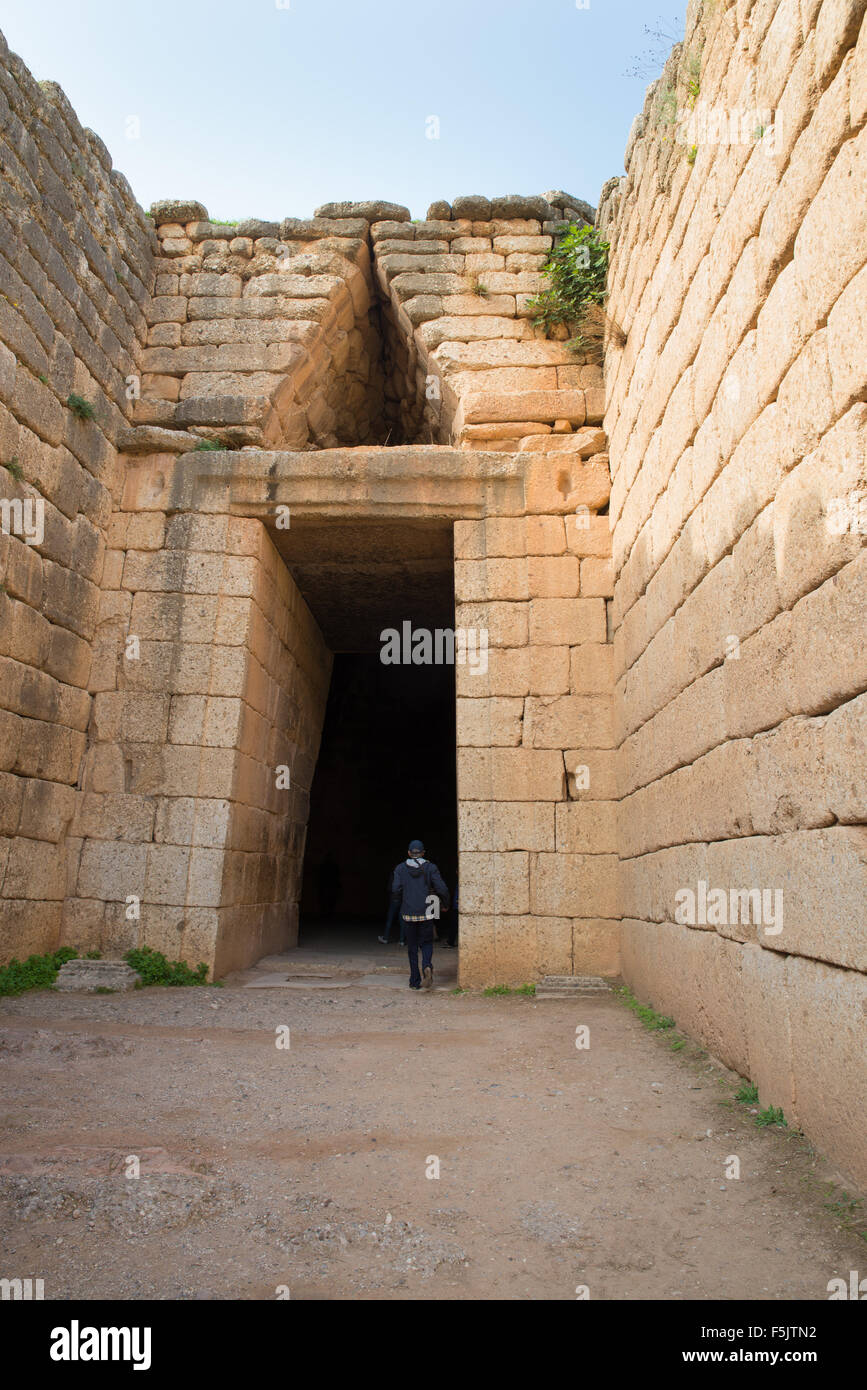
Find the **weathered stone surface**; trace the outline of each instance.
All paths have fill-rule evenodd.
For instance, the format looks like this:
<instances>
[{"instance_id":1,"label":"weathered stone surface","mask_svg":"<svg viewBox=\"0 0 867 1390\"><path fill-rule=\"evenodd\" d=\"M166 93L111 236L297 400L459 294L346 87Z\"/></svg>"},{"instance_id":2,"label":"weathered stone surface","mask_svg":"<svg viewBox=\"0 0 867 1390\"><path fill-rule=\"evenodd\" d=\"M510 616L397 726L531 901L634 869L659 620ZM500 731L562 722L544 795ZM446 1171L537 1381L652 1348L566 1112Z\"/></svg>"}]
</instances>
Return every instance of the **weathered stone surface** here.
<instances>
[{"instance_id":1,"label":"weathered stone surface","mask_svg":"<svg viewBox=\"0 0 867 1390\"><path fill-rule=\"evenodd\" d=\"M411 220L410 210L402 206L382 200L370 200L372 201L328 203L316 209L314 214L315 218L332 219L343 219L362 218L371 223L386 221L407 222Z\"/></svg>"},{"instance_id":2,"label":"weathered stone surface","mask_svg":"<svg viewBox=\"0 0 867 1390\"><path fill-rule=\"evenodd\" d=\"M157 227L167 224L177 224L182 225L193 222L207 222L208 216L206 208L200 203L193 201L171 200L162 200L152 204L149 215Z\"/></svg>"},{"instance_id":3,"label":"weathered stone surface","mask_svg":"<svg viewBox=\"0 0 867 1390\"><path fill-rule=\"evenodd\" d=\"M101 960L75 959L66 962L60 969L54 986L58 991L91 993L104 992L126 992L141 984L141 976L122 960Z\"/></svg>"},{"instance_id":4,"label":"weathered stone surface","mask_svg":"<svg viewBox=\"0 0 867 1390\"><path fill-rule=\"evenodd\" d=\"M463 195L454 199L452 203L452 214L455 219L467 219L471 221L488 221L491 216L491 204L490 200L480 195Z\"/></svg>"},{"instance_id":5,"label":"weathered stone surface","mask_svg":"<svg viewBox=\"0 0 867 1390\"><path fill-rule=\"evenodd\" d=\"M548 220L553 214L553 209L548 201L541 196L529 197L517 194L512 194L494 198L491 203L491 219L509 220L516 219L537 219L541 221Z\"/></svg>"}]
</instances>

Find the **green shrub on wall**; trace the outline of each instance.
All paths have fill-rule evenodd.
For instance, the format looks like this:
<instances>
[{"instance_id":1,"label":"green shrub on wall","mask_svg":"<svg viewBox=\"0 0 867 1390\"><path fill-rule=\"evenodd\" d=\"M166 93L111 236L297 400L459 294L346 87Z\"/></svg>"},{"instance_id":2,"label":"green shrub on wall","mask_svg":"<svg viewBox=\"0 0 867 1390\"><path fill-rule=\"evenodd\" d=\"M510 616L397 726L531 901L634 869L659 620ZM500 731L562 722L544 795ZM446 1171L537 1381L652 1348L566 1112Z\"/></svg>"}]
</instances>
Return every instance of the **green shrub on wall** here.
<instances>
[{"instance_id":1,"label":"green shrub on wall","mask_svg":"<svg viewBox=\"0 0 867 1390\"><path fill-rule=\"evenodd\" d=\"M599 348L608 321L604 308L607 292L609 245L593 227L576 224L571 225L549 254L542 268L549 278L550 286L529 302L535 322L547 331L564 324L573 335L570 346L579 351Z\"/></svg>"}]
</instances>

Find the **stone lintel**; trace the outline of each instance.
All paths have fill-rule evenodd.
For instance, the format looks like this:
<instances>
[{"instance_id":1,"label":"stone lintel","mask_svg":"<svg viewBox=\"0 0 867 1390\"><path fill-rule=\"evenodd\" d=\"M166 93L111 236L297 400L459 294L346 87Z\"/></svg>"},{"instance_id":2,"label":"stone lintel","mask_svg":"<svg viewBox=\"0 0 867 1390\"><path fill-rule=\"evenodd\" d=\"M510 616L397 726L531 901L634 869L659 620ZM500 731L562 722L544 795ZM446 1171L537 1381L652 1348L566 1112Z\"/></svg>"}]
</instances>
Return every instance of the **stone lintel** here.
<instances>
[{"instance_id":1,"label":"stone lintel","mask_svg":"<svg viewBox=\"0 0 867 1390\"><path fill-rule=\"evenodd\" d=\"M177 457L163 453L129 463L122 502L123 510L224 513L269 519L278 505L289 506L293 513L315 516L398 517L453 520L477 518L486 514L521 515L525 512L524 480L526 460L523 456L425 445L390 448L362 447L296 452L255 451L190 453Z\"/></svg>"}]
</instances>

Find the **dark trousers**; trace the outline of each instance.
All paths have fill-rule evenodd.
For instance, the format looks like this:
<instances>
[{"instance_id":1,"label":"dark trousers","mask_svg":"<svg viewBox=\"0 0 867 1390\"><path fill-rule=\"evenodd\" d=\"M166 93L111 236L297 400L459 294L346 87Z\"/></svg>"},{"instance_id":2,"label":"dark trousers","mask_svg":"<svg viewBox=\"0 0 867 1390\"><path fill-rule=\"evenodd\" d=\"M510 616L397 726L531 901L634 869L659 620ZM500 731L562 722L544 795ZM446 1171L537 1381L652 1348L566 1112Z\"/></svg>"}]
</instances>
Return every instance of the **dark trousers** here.
<instances>
[{"instance_id":1,"label":"dark trousers","mask_svg":"<svg viewBox=\"0 0 867 1390\"><path fill-rule=\"evenodd\" d=\"M403 929L406 937L410 967L410 986L420 986L422 977L419 970L418 953L420 948L422 956L422 971L432 966L434 931L434 924L432 920L421 922L410 922L402 920Z\"/></svg>"}]
</instances>

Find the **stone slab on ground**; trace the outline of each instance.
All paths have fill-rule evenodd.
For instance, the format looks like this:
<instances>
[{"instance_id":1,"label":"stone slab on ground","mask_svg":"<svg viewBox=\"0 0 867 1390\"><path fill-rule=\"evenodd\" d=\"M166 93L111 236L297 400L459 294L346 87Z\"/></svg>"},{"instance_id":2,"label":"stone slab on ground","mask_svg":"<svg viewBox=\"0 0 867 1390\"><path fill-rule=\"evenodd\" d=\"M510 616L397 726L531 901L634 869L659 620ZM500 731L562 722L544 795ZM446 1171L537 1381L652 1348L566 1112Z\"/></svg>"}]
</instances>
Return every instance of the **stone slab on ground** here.
<instances>
[{"instance_id":1,"label":"stone slab on ground","mask_svg":"<svg viewBox=\"0 0 867 1390\"><path fill-rule=\"evenodd\" d=\"M537 986L535 997L539 999L566 999L601 995L609 992L611 987L609 982L599 977L583 976L548 976Z\"/></svg>"},{"instance_id":2,"label":"stone slab on ground","mask_svg":"<svg viewBox=\"0 0 867 1390\"><path fill-rule=\"evenodd\" d=\"M123 992L131 990L141 983L141 976L124 961L76 959L67 962L61 967L54 987L61 992L75 992L94 993L100 990Z\"/></svg>"}]
</instances>

